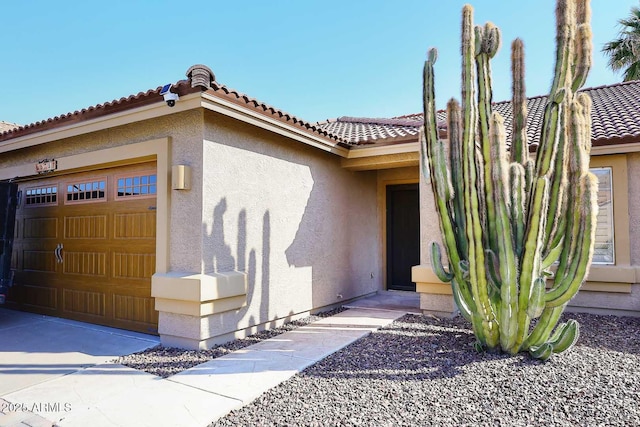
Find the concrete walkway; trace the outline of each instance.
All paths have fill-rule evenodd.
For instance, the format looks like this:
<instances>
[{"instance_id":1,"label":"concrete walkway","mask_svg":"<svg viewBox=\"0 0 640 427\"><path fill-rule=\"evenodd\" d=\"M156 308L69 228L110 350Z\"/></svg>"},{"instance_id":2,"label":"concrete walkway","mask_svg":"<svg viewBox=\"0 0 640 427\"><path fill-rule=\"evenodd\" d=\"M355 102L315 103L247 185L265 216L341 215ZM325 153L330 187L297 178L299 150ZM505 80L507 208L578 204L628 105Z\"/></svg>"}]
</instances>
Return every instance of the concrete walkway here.
<instances>
[{"instance_id":1,"label":"concrete walkway","mask_svg":"<svg viewBox=\"0 0 640 427\"><path fill-rule=\"evenodd\" d=\"M372 307L354 308L202 364L166 379L116 364L102 363L63 374L65 367L58 369L59 375L8 393L0 393L0 426L113 426L205 426L232 410L249 403L261 394L323 358L395 320L411 310L380 308Z\"/></svg>"}]
</instances>

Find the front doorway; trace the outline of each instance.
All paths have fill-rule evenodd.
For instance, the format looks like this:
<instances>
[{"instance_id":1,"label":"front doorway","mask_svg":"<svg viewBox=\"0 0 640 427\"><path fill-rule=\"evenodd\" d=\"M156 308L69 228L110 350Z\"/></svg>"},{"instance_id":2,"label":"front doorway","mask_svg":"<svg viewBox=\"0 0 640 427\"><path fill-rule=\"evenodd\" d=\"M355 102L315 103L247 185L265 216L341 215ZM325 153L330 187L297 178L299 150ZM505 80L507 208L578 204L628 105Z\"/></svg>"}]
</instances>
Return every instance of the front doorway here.
<instances>
[{"instance_id":1,"label":"front doorway","mask_svg":"<svg viewBox=\"0 0 640 427\"><path fill-rule=\"evenodd\" d=\"M386 186L386 227L387 249L387 289L393 290L416 291L415 283L411 282L411 268L420 263L420 220L418 183Z\"/></svg>"}]
</instances>

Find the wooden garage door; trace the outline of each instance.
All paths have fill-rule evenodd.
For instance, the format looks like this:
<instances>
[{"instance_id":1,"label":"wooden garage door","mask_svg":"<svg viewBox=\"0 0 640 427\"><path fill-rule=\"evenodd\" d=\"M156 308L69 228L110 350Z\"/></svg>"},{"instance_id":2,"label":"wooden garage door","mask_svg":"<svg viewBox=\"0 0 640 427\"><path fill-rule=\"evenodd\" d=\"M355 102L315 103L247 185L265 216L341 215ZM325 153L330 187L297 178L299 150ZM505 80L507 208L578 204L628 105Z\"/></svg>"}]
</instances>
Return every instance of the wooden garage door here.
<instances>
[{"instance_id":1,"label":"wooden garage door","mask_svg":"<svg viewBox=\"0 0 640 427\"><path fill-rule=\"evenodd\" d=\"M149 333L157 333L157 315L150 293L152 275L155 269L156 203L156 163L147 163L42 179L20 183L21 197L17 212L16 235L13 260L15 271L15 285L11 290L10 299L23 310Z\"/></svg>"}]
</instances>

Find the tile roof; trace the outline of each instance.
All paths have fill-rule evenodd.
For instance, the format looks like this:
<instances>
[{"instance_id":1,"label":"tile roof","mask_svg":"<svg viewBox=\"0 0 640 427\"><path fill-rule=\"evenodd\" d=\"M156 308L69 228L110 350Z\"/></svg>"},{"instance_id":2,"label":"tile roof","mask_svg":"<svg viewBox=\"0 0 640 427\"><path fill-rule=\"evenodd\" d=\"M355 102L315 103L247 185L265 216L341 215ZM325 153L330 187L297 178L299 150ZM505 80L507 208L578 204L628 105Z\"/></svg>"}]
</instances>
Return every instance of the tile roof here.
<instances>
[{"instance_id":1,"label":"tile roof","mask_svg":"<svg viewBox=\"0 0 640 427\"><path fill-rule=\"evenodd\" d=\"M93 106L88 107L33 123L16 127L12 129L4 130L0 129L0 142L50 129L91 119L102 116L164 101L160 93L161 87L150 90ZM174 84L172 90L181 96L198 91L201 89L192 87L186 79Z\"/></svg>"},{"instance_id":2,"label":"tile roof","mask_svg":"<svg viewBox=\"0 0 640 427\"><path fill-rule=\"evenodd\" d=\"M629 142L636 142L640 140L640 80L584 89L591 97L593 102L592 115L592 139L596 145L605 145ZM359 145L391 141L407 136L416 136L422 123L422 112L386 119L342 117L318 124L324 129L355 145ZM528 107L527 130L531 146L536 146L539 140L547 96L528 97L527 109ZM494 109L504 116L508 142L510 139L512 115L510 101L493 103ZM441 131L445 129L446 112L439 110L437 117Z\"/></svg>"},{"instance_id":3,"label":"tile roof","mask_svg":"<svg viewBox=\"0 0 640 427\"><path fill-rule=\"evenodd\" d=\"M321 128L318 124L305 121L297 117L216 82L213 72L206 66L198 64L187 69L187 80L182 80L174 84L171 90L181 96L192 93L205 91L214 96L225 99L263 114L280 121L296 127L306 132L343 146L349 145L338 137ZM163 97L159 94L162 87L150 90L93 106L23 126L0 127L0 141L4 141L53 128L86 120L113 113L156 103L164 103Z\"/></svg>"},{"instance_id":4,"label":"tile roof","mask_svg":"<svg viewBox=\"0 0 640 427\"><path fill-rule=\"evenodd\" d=\"M306 132L316 135L335 143L346 146L348 141L344 140L338 135L323 127L318 123L305 121L295 115L291 114L230 88L215 81L212 81L210 89L206 92L217 97L229 100L235 103L252 109L260 113L301 129Z\"/></svg>"},{"instance_id":5,"label":"tile roof","mask_svg":"<svg viewBox=\"0 0 640 427\"><path fill-rule=\"evenodd\" d=\"M173 91L181 96L203 91L213 96L227 100L298 128L305 132L342 146L395 143L414 141L417 137L422 121L422 113L404 115L391 118L364 118L342 117L317 123L312 123L216 82L212 71L203 65L195 65L187 71L188 80L182 80L173 85ZM595 143L610 144L640 140L640 80L586 89L593 99L592 120L592 137ZM164 102L159 87L147 91L23 126L0 122L0 142L57 127L160 102ZM546 96L528 98L528 131L531 143L535 145L539 137ZM511 120L511 106L509 101L494 103L494 108L504 116L508 139ZM441 132L446 132L445 111L438 111Z\"/></svg>"},{"instance_id":6,"label":"tile roof","mask_svg":"<svg viewBox=\"0 0 640 427\"><path fill-rule=\"evenodd\" d=\"M318 124L320 128L335 136L352 144L374 144L377 140L406 139L407 137L414 139L418 136L420 122L414 120L374 118L363 118L341 117L340 118L326 121Z\"/></svg>"},{"instance_id":7,"label":"tile roof","mask_svg":"<svg viewBox=\"0 0 640 427\"><path fill-rule=\"evenodd\" d=\"M11 123L4 121L0 121L0 132L8 131L17 127L19 127L19 125Z\"/></svg>"}]
</instances>

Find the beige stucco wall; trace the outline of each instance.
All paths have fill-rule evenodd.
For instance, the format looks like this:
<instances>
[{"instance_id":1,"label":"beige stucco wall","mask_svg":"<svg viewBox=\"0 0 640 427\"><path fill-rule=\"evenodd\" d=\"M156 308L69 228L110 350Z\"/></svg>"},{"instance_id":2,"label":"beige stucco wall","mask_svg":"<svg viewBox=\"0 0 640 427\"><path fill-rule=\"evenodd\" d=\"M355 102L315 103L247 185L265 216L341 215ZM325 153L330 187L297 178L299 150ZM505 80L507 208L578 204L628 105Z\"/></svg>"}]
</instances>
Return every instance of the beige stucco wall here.
<instances>
[{"instance_id":1,"label":"beige stucco wall","mask_svg":"<svg viewBox=\"0 0 640 427\"><path fill-rule=\"evenodd\" d=\"M14 166L27 165L26 170L32 171L35 163L45 158L69 158L86 153L97 152L147 141L168 138L169 142L168 164L189 164L196 173L201 173L203 110L190 110L85 134L53 141L43 144L4 153L0 157L0 170ZM201 210L197 204L185 202L194 198L186 198L184 193L174 191L167 194L169 201L169 212L159 212L158 215L167 215L169 223L168 230L168 263L167 270L186 270L200 267L198 259L194 260L194 253L199 254L201 241L198 237L202 231L199 224L191 220L195 216L200 216ZM97 155L89 163L77 166L86 167L103 163L109 156ZM170 178L170 168L157 172ZM190 194L201 194L201 188L194 188ZM195 236L195 238L182 238L182 236ZM64 167L58 171L64 173ZM158 233L166 233L163 229Z\"/></svg>"},{"instance_id":2,"label":"beige stucco wall","mask_svg":"<svg viewBox=\"0 0 640 427\"><path fill-rule=\"evenodd\" d=\"M189 147L194 141L201 140L202 111L191 110L183 112L121 126L106 129L82 135L56 140L43 144L4 153L0 154L0 170L8 167L29 164L31 171L36 162L45 158L58 158L146 141L160 138L169 137L181 147ZM94 163L99 164L102 159L96 158Z\"/></svg>"},{"instance_id":3,"label":"beige stucco wall","mask_svg":"<svg viewBox=\"0 0 640 427\"><path fill-rule=\"evenodd\" d=\"M441 232L434 199L431 183L426 181L420 173L420 199L421 239L421 265L431 265L431 246L433 242L437 242L441 247L444 258L446 255L445 249L442 245L442 241ZM446 259L442 261L446 263Z\"/></svg>"},{"instance_id":4,"label":"beige stucco wall","mask_svg":"<svg viewBox=\"0 0 640 427\"><path fill-rule=\"evenodd\" d=\"M630 245L630 254L631 264L640 267L640 153L632 153L627 156L628 174L628 181L629 197L628 201L629 207L629 223Z\"/></svg>"},{"instance_id":5,"label":"beige stucco wall","mask_svg":"<svg viewBox=\"0 0 640 427\"><path fill-rule=\"evenodd\" d=\"M382 288L382 268L376 172L353 172L341 167L339 157L217 114L197 109L67 138L1 154L0 170L20 166L27 172L42 158L73 159L74 167L89 168L104 161L103 155L86 157L85 153L111 153L120 147L152 140L168 141L164 169L157 172L170 180L171 165L185 165L190 168L192 181L190 190L166 190L167 212L159 212L167 221L165 236L166 268L154 277L155 292L161 295L159 333L176 339L167 342L200 348L218 338L225 339L240 329L254 330L262 325L374 292ZM237 295L222 300L204 295L222 291ZM229 285L220 285L220 273L231 273ZM181 314L195 310L201 310L202 315Z\"/></svg>"},{"instance_id":6,"label":"beige stucco wall","mask_svg":"<svg viewBox=\"0 0 640 427\"><path fill-rule=\"evenodd\" d=\"M166 315L166 319L176 324L198 324L202 331L201 339L212 339L218 335L329 305L374 292L382 288L379 221L376 200L376 172L354 172L341 169L339 157L209 111L205 114L204 142L199 153L195 149L179 161L192 165L192 190L174 193L172 204L186 206L189 215L180 215L183 235L199 237L175 245L184 256L172 256L171 268L208 274L232 271L245 272L247 280L247 305L243 308L191 319L175 315ZM196 206L201 206L199 214L194 213Z\"/></svg>"}]
</instances>

